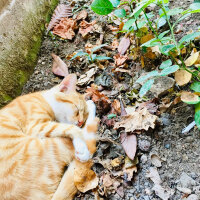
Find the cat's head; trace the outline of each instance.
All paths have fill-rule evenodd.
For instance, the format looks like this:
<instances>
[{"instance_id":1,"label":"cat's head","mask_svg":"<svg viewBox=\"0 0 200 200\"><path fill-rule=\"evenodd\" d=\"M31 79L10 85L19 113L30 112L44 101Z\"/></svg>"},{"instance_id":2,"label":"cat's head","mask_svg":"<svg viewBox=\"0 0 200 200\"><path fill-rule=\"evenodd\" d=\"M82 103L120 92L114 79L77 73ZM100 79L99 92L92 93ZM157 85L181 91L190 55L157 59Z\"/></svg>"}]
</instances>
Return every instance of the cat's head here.
<instances>
[{"instance_id":1,"label":"cat's head","mask_svg":"<svg viewBox=\"0 0 200 200\"><path fill-rule=\"evenodd\" d=\"M46 92L50 95L47 95L43 94L43 95L52 108L54 112L56 120L60 122L74 124L80 126L84 125L84 124L88 117L88 113L87 104L85 99L84 96L77 92L76 91L76 86L77 78L75 74L69 74L69 75L65 77L61 83L48 91Z\"/></svg>"}]
</instances>

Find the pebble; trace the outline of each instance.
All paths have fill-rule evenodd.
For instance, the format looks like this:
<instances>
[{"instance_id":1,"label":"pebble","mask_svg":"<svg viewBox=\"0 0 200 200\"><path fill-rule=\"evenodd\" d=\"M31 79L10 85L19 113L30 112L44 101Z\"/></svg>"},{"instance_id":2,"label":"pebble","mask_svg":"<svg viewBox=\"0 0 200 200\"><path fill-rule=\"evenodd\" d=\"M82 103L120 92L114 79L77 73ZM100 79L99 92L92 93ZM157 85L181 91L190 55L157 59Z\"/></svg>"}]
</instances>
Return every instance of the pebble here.
<instances>
[{"instance_id":1,"label":"pebble","mask_svg":"<svg viewBox=\"0 0 200 200\"><path fill-rule=\"evenodd\" d=\"M151 145L149 141L147 140L139 140L138 142L138 146L140 150L147 152L150 150L150 145Z\"/></svg>"},{"instance_id":2,"label":"pebble","mask_svg":"<svg viewBox=\"0 0 200 200\"><path fill-rule=\"evenodd\" d=\"M183 172L180 177L180 182L181 186L187 188L192 188L190 187L196 185L196 183L194 179L193 179L184 172Z\"/></svg>"},{"instance_id":3,"label":"pebble","mask_svg":"<svg viewBox=\"0 0 200 200\"><path fill-rule=\"evenodd\" d=\"M166 145L165 143L165 148L168 149L170 148L170 144L168 142Z\"/></svg>"},{"instance_id":4,"label":"pebble","mask_svg":"<svg viewBox=\"0 0 200 200\"><path fill-rule=\"evenodd\" d=\"M179 191L184 193L185 194L191 194L192 190L191 192L191 189L188 188L178 187L177 188Z\"/></svg>"},{"instance_id":5,"label":"pebble","mask_svg":"<svg viewBox=\"0 0 200 200\"><path fill-rule=\"evenodd\" d=\"M186 198L188 199L186 200L199 200L198 196L194 194L192 194Z\"/></svg>"},{"instance_id":6,"label":"pebble","mask_svg":"<svg viewBox=\"0 0 200 200\"><path fill-rule=\"evenodd\" d=\"M147 162L147 156L143 154L140 159L141 163L143 163L143 164Z\"/></svg>"},{"instance_id":7,"label":"pebble","mask_svg":"<svg viewBox=\"0 0 200 200\"><path fill-rule=\"evenodd\" d=\"M194 140L195 139L191 136L188 136L185 140L186 143L192 143Z\"/></svg>"}]
</instances>

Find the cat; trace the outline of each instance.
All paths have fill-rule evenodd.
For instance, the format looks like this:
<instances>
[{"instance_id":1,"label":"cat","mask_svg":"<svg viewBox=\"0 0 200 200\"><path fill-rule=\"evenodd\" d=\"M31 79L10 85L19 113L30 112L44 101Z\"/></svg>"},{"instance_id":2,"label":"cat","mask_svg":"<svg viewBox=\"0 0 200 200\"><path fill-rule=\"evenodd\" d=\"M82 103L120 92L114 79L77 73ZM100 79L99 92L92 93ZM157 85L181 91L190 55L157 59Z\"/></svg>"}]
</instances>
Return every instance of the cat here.
<instances>
[{"instance_id":1,"label":"cat","mask_svg":"<svg viewBox=\"0 0 200 200\"><path fill-rule=\"evenodd\" d=\"M76 86L77 78L75 74L70 74L58 85L48 90L29 94L18 97L6 106L0 110L0 200L71 200L77 191L73 181L74 170L77 163L85 162L89 160L96 149L95 136L97 129L97 120L95 120L95 114L96 110L95 105L91 100L85 101L84 96L76 92ZM67 165L68 169L64 171Z\"/></svg>"}]
</instances>

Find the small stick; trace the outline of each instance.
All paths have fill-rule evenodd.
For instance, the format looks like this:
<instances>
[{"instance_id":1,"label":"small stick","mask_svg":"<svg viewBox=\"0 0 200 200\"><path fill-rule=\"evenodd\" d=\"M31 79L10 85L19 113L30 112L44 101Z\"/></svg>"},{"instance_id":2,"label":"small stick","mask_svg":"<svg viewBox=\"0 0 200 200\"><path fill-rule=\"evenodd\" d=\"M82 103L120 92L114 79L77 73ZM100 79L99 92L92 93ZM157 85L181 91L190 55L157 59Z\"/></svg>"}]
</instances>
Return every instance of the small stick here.
<instances>
[{"instance_id":1,"label":"small stick","mask_svg":"<svg viewBox=\"0 0 200 200\"><path fill-rule=\"evenodd\" d=\"M195 121L194 121L187 126L187 127L182 130L182 134L187 133L196 125Z\"/></svg>"}]
</instances>

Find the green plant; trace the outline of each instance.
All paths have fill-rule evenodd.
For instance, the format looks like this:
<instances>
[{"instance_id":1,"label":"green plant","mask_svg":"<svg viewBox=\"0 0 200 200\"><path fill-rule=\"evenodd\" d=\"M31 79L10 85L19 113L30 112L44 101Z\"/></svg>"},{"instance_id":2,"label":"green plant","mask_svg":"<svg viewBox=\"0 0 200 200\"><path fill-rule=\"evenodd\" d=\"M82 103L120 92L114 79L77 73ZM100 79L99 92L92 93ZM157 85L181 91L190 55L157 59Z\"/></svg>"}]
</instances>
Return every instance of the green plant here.
<instances>
[{"instance_id":1,"label":"green plant","mask_svg":"<svg viewBox=\"0 0 200 200\"><path fill-rule=\"evenodd\" d=\"M91 53L87 53L83 51L77 51L79 52L75 54L71 59L72 60L76 58L76 57L85 56L86 56L86 57L90 63L93 63L97 60L105 60L112 59L111 57L101 56L99 56L96 54L94 52L105 46L106 46L106 44L102 44L102 45L97 46L91 49Z\"/></svg>"},{"instance_id":2,"label":"green plant","mask_svg":"<svg viewBox=\"0 0 200 200\"><path fill-rule=\"evenodd\" d=\"M186 66L184 59L180 51L185 47L189 46L190 48L191 43L195 38L200 36L200 31L197 26L196 32L193 32L184 36L179 40L175 37L174 31L178 23L193 13L200 13L200 1L195 1L187 10L177 7L178 8L169 9L168 4L170 0L141 0L143 1L132 0L126 1L120 4L120 0L94 0L91 6L91 9L98 14L102 15L106 15L114 11L114 16L126 19L122 32L134 32L135 35L138 36L142 27L147 26L152 31L154 38L145 43L140 46L143 52L147 51L147 48L152 47L158 47L161 54L168 58L166 61L162 62L158 70L155 70L142 77L137 80L138 83L143 83L139 93L140 97L142 97L150 90L155 78L159 76L166 76L175 72L179 69L182 69L192 74L193 80L197 81L191 85L191 89L200 91L200 77L199 75L200 71L200 67L190 66ZM195 122L200 130L200 102L195 102ZM146 8L151 5L154 4L159 8L157 13L155 14L151 12L146 14ZM130 9L129 13L119 7L124 4L129 5ZM168 24L169 29L163 32L159 31L163 25ZM170 16L177 16L175 22L171 23ZM136 5L133 9L133 2ZM156 20L154 16L158 16Z\"/></svg>"}]
</instances>

